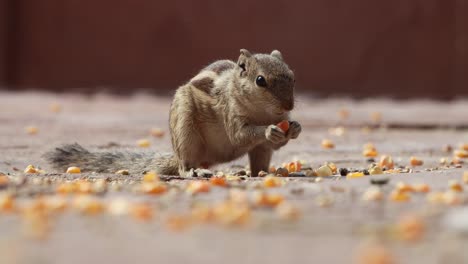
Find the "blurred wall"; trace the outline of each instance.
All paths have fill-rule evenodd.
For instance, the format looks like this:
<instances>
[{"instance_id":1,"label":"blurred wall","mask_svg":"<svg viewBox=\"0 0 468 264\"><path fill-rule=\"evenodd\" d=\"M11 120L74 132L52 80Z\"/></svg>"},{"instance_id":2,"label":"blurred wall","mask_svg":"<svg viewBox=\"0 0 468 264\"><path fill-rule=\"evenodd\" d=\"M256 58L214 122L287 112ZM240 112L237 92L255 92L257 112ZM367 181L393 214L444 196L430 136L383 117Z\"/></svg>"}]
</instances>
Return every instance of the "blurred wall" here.
<instances>
[{"instance_id":1,"label":"blurred wall","mask_svg":"<svg viewBox=\"0 0 468 264\"><path fill-rule=\"evenodd\" d=\"M0 0L0 87L6 84L6 71L7 55L6 57L7 48L6 44L7 38L7 0Z\"/></svg>"},{"instance_id":2,"label":"blurred wall","mask_svg":"<svg viewBox=\"0 0 468 264\"><path fill-rule=\"evenodd\" d=\"M466 50L468 43L468 6L464 0L328 0L294 1L282 0L230 1L208 0L189 1L119 0L45 0L39 1L17 0L1 0L15 3L13 34L14 61L10 61L9 86L16 88L37 87L62 91L77 87L93 90L108 86L121 91L130 91L137 88L174 89L195 74L200 68L214 60L224 58L237 59L240 47L259 52L269 52L274 49L281 50L286 60L296 72L298 88L323 95L334 94L349 94L357 96L390 95L401 97L427 97L450 98L460 94L468 95L468 58Z\"/></svg>"}]
</instances>

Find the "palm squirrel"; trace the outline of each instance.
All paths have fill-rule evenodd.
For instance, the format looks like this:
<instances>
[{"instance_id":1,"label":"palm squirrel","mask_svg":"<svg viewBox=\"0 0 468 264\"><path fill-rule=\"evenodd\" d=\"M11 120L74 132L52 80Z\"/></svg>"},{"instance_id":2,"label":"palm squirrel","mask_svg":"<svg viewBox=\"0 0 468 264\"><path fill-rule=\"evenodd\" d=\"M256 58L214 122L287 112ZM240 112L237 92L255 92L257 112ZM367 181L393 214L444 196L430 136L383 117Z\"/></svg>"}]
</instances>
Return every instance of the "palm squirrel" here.
<instances>
[{"instance_id":1,"label":"palm squirrel","mask_svg":"<svg viewBox=\"0 0 468 264\"><path fill-rule=\"evenodd\" d=\"M270 54L253 54L242 48L237 63L229 60L218 60L203 69L187 83L177 89L170 110L170 133L174 154L166 156L148 153L122 152L90 152L76 144L66 145L55 149L45 154L45 158L51 163L54 168L62 171L71 166L79 166L82 170L113 173L118 170L126 169L133 173L140 173L153 170L161 174L186 176L193 169L231 161L248 153L252 177L257 175L260 170L268 171L270 161L273 152L286 144L288 140L297 138L301 131L301 125L295 121L289 121L290 127L286 133L275 125L283 120L289 120L289 112L294 108L294 94L295 78L279 51L275 50Z\"/></svg>"}]
</instances>

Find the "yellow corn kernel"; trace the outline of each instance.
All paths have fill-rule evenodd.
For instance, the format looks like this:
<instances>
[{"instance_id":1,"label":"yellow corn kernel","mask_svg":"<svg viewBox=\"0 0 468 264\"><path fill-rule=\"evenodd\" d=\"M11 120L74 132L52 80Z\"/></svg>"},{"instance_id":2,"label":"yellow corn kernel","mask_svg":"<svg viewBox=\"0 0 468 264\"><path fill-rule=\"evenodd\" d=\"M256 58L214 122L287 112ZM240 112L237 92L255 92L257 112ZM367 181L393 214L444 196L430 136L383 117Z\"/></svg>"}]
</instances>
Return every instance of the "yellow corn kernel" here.
<instances>
[{"instance_id":1,"label":"yellow corn kernel","mask_svg":"<svg viewBox=\"0 0 468 264\"><path fill-rule=\"evenodd\" d=\"M256 205L259 206L271 207L275 207L284 201L284 197L282 195L278 194L268 194L261 192L262 193L257 193L254 200Z\"/></svg>"},{"instance_id":2,"label":"yellow corn kernel","mask_svg":"<svg viewBox=\"0 0 468 264\"><path fill-rule=\"evenodd\" d=\"M156 172L152 171L148 172L143 176L143 181L146 182L153 182L158 181L160 180L159 176Z\"/></svg>"},{"instance_id":3,"label":"yellow corn kernel","mask_svg":"<svg viewBox=\"0 0 468 264\"><path fill-rule=\"evenodd\" d=\"M346 177L346 179L351 179L364 177L366 175L362 172L351 172L353 173L348 173Z\"/></svg>"},{"instance_id":4,"label":"yellow corn kernel","mask_svg":"<svg viewBox=\"0 0 468 264\"><path fill-rule=\"evenodd\" d=\"M10 212L14 210L15 206L15 201L13 197L9 194L6 194L4 193L0 195L0 211L3 212Z\"/></svg>"},{"instance_id":5,"label":"yellow corn kernel","mask_svg":"<svg viewBox=\"0 0 468 264\"><path fill-rule=\"evenodd\" d=\"M461 184L455 180L450 180L448 183L449 188L453 191L458 192L463 192L463 188Z\"/></svg>"},{"instance_id":6,"label":"yellow corn kernel","mask_svg":"<svg viewBox=\"0 0 468 264\"><path fill-rule=\"evenodd\" d=\"M406 202L410 200L410 194L409 196L408 192L403 192L396 190L394 190L390 195L390 199L391 201L400 202Z\"/></svg>"},{"instance_id":7,"label":"yellow corn kernel","mask_svg":"<svg viewBox=\"0 0 468 264\"><path fill-rule=\"evenodd\" d=\"M372 150L376 151L376 148L374 144L370 142L367 143L363 145L363 150Z\"/></svg>"},{"instance_id":8,"label":"yellow corn kernel","mask_svg":"<svg viewBox=\"0 0 468 264\"><path fill-rule=\"evenodd\" d=\"M410 165L413 166L419 166L423 165L424 162L420 159L416 157L412 156L411 158L410 156Z\"/></svg>"},{"instance_id":9,"label":"yellow corn kernel","mask_svg":"<svg viewBox=\"0 0 468 264\"><path fill-rule=\"evenodd\" d=\"M331 149L335 148L335 144L330 140L329 139L326 139L322 140L321 144L322 148L327 149Z\"/></svg>"},{"instance_id":10,"label":"yellow corn kernel","mask_svg":"<svg viewBox=\"0 0 468 264\"><path fill-rule=\"evenodd\" d=\"M281 178L273 176L268 176L264 177L263 183L265 187L270 188L282 186L283 182L282 182Z\"/></svg>"},{"instance_id":11,"label":"yellow corn kernel","mask_svg":"<svg viewBox=\"0 0 468 264\"><path fill-rule=\"evenodd\" d=\"M395 189L397 190L395 191L402 192L412 192L414 191L413 186L410 185L400 181L400 182L397 183Z\"/></svg>"},{"instance_id":12,"label":"yellow corn kernel","mask_svg":"<svg viewBox=\"0 0 468 264\"><path fill-rule=\"evenodd\" d=\"M363 156L366 157L376 157L378 156L378 152L376 150L370 149L364 149L362 153Z\"/></svg>"},{"instance_id":13,"label":"yellow corn kernel","mask_svg":"<svg viewBox=\"0 0 468 264\"><path fill-rule=\"evenodd\" d=\"M164 183L160 182L143 182L140 187L142 192L148 194L157 195L165 193L167 191L167 187Z\"/></svg>"},{"instance_id":14,"label":"yellow corn kernel","mask_svg":"<svg viewBox=\"0 0 468 264\"><path fill-rule=\"evenodd\" d=\"M416 192L422 193L426 193L430 192L431 189L429 185L427 184L421 183L423 184L416 184L412 186L413 190Z\"/></svg>"},{"instance_id":15,"label":"yellow corn kernel","mask_svg":"<svg viewBox=\"0 0 468 264\"><path fill-rule=\"evenodd\" d=\"M460 158L468 158L468 151L466 150L455 150L454 153L455 157Z\"/></svg>"},{"instance_id":16,"label":"yellow corn kernel","mask_svg":"<svg viewBox=\"0 0 468 264\"><path fill-rule=\"evenodd\" d=\"M39 170L35 168L36 167L32 165L28 165L24 171L24 173L33 174L39 173Z\"/></svg>"},{"instance_id":17,"label":"yellow corn kernel","mask_svg":"<svg viewBox=\"0 0 468 264\"><path fill-rule=\"evenodd\" d=\"M144 148L149 147L151 144L149 140L145 139L141 139L137 141L137 146Z\"/></svg>"},{"instance_id":18,"label":"yellow corn kernel","mask_svg":"<svg viewBox=\"0 0 468 264\"><path fill-rule=\"evenodd\" d=\"M468 143L462 143L459 145L459 149L463 150L468 151Z\"/></svg>"},{"instance_id":19,"label":"yellow corn kernel","mask_svg":"<svg viewBox=\"0 0 468 264\"><path fill-rule=\"evenodd\" d=\"M31 135L37 134L39 130L36 126L29 126L25 128L26 132Z\"/></svg>"},{"instance_id":20,"label":"yellow corn kernel","mask_svg":"<svg viewBox=\"0 0 468 264\"><path fill-rule=\"evenodd\" d=\"M66 171L66 173L74 174L81 173L81 169L78 167L69 167Z\"/></svg>"},{"instance_id":21,"label":"yellow corn kernel","mask_svg":"<svg viewBox=\"0 0 468 264\"><path fill-rule=\"evenodd\" d=\"M103 203L95 198L91 196L87 195L79 195L81 196L77 196L73 202L74 207L84 214L93 215L95 215L101 213L105 208Z\"/></svg>"},{"instance_id":22,"label":"yellow corn kernel","mask_svg":"<svg viewBox=\"0 0 468 264\"><path fill-rule=\"evenodd\" d=\"M163 130L159 128L152 128L150 132L150 134L154 137L160 138L164 136L165 134L164 130Z\"/></svg>"}]
</instances>

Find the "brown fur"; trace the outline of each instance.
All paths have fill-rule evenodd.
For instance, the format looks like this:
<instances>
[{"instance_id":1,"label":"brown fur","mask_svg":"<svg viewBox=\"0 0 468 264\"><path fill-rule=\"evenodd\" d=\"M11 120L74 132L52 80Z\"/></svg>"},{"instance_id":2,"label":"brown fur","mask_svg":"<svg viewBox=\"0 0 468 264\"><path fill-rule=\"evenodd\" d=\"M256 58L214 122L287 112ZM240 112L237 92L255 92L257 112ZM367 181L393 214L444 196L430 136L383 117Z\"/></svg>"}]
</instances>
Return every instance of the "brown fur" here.
<instances>
[{"instance_id":1,"label":"brown fur","mask_svg":"<svg viewBox=\"0 0 468 264\"><path fill-rule=\"evenodd\" d=\"M299 123L290 120L290 129L286 134L275 125L283 120L289 120L289 112L294 106L294 74L283 60L281 53L275 50L270 54L251 54L249 51L242 49L237 64L228 60L217 61L206 67L186 84L177 89L170 110L170 132L174 155L167 157L156 157L134 153L103 153L89 152L78 145L68 145L50 152L46 156L55 167L61 169L72 165L81 166L88 170L112 172L124 168L139 171L152 169L164 174L178 174L185 176L191 169L195 169L204 164L212 165L234 160L248 153L253 177L261 170L268 170L272 153L287 143L289 139L297 138L301 131ZM265 78L267 87L257 86L256 79L260 74Z\"/></svg>"}]
</instances>

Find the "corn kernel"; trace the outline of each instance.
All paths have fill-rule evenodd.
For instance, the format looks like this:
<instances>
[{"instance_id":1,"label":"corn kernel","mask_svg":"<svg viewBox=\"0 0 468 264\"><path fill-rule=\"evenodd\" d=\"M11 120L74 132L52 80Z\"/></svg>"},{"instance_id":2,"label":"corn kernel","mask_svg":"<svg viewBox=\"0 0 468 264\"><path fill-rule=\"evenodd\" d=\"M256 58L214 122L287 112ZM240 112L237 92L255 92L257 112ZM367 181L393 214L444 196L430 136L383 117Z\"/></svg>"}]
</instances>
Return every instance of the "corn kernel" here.
<instances>
[{"instance_id":1,"label":"corn kernel","mask_svg":"<svg viewBox=\"0 0 468 264\"><path fill-rule=\"evenodd\" d=\"M376 151L376 148L374 144L370 142L367 143L363 145L363 150L371 150Z\"/></svg>"},{"instance_id":2,"label":"corn kernel","mask_svg":"<svg viewBox=\"0 0 468 264\"><path fill-rule=\"evenodd\" d=\"M158 128L152 128L150 132L150 134L154 137L160 138L164 136L165 134L165 133L162 129Z\"/></svg>"},{"instance_id":3,"label":"corn kernel","mask_svg":"<svg viewBox=\"0 0 468 264\"><path fill-rule=\"evenodd\" d=\"M33 174L39 173L39 170L37 169L32 165L28 165L26 169L25 168L24 173Z\"/></svg>"},{"instance_id":4,"label":"corn kernel","mask_svg":"<svg viewBox=\"0 0 468 264\"><path fill-rule=\"evenodd\" d=\"M81 173L81 169L78 167L69 167L66 171L66 173L74 174Z\"/></svg>"},{"instance_id":5,"label":"corn kernel","mask_svg":"<svg viewBox=\"0 0 468 264\"><path fill-rule=\"evenodd\" d=\"M406 216L399 220L397 224L397 226L398 234L401 240L413 242L421 240L425 233L425 225L421 218L420 218L416 216Z\"/></svg>"},{"instance_id":6,"label":"corn kernel","mask_svg":"<svg viewBox=\"0 0 468 264\"><path fill-rule=\"evenodd\" d=\"M355 259L355 263L360 264L397 264L396 260L394 256L387 248L382 245L375 244L377 245L371 245L361 246L361 247L356 254Z\"/></svg>"},{"instance_id":7,"label":"corn kernel","mask_svg":"<svg viewBox=\"0 0 468 264\"><path fill-rule=\"evenodd\" d=\"M466 184L468 184L468 171L464 171L462 178L463 182Z\"/></svg>"},{"instance_id":8,"label":"corn kernel","mask_svg":"<svg viewBox=\"0 0 468 264\"><path fill-rule=\"evenodd\" d=\"M167 187L164 183L158 182L143 182L141 185L141 191L144 193L148 194L157 195L165 193L167 191Z\"/></svg>"},{"instance_id":9,"label":"corn kernel","mask_svg":"<svg viewBox=\"0 0 468 264\"><path fill-rule=\"evenodd\" d=\"M278 187L282 186L282 182L281 178L273 176L266 176L263 181L264 186L268 188Z\"/></svg>"},{"instance_id":10,"label":"corn kernel","mask_svg":"<svg viewBox=\"0 0 468 264\"><path fill-rule=\"evenodd\" d=\"M353 173L349 173L346 175L346 179L351 179L364 177L366 175L362 172L351 172Z\"/></svg>"},{"instance_id":11,"label":"corn kernel","mask_svg":"<svg viewBox=\"0 0 468 264\"><path fill-rule=\"evenodd\" d=\"M31 135L34 135L38 133L39 129L37 127L33 126L29 126L25 128L26 132Z\"/></svg>"},{"instance_id":12,"label":"corn kernel","mask_svg":"<svg viewBox=\"0 0 468 264\"><path fill-rule=\"evenodd\" d=\"M128 213L130 207L129 203L126 199L120 198L116 198L108 203L108 205L107 209L110 214L118 216L125 215Z\"/></svg>"},{"instance_id":13,"label":"corn kernel","mask_svg":"<svg viewBox=\"0 0 468 264\"><path fill-rule=\"evenodd\" d=\"M321 144L322 148L327 149L331 149L335 148L335 147L334 143L330 140L329 139L325 139L323 140L322 140Z\"/></svg>"},{"instance_id":14,"label":"corn kernel","mask_svg":"<svg viewBox=\"0 0 468 264\"><path fill-rule=\"evenodd\" d=\"M459 193L460 192L448 191L444 193L443 194L443 200L445 204L450 205L459 205L463 203L463 200Z\"/></svg>"},{"instance_id":15,"label":"corn kernel","mask_svg":"<svg viewBox=\"0 0 468 264\"><path fill-rule=\"evenodd\" d=\"M301 211L296 207L288 203L284 202L277 206L275 211L279 218L283 220L294 221L299 219L301 215Z\"/></svg>"},{"instance_id":16,"label":"corn kernel","mask_svg":"<svg viewBox=\"0 0 468 264\"><path fill-rule=\"evenodd\" d=\"M148 205L143 203L141 204L136 204L130 207L130 215L134 218L141 221L148 221L152 219L154 214L153 209Z\"/></svg>"},{"instance_id":17,"label":"corn kernel","mask_svg":"<svg viewBox=\"0 0 468 264\"><path fill-rule=\"evenodd\" d=\"M429 185L422 183L424 184L416 184L412 186L414 187L412 187L415 192L423 193L427 193L431 190Z\"/></svg>"},{"instance_id":18,"label":"corn kernel","mask_svg":"<svg viewBox=\"0 0 468 264\"><path fill-rule=\"evenodd\" d=\"M468 151L468 143L462 143L459 145L459 149L463 150Z\"/></svg>"},{"instance_id":19,"label":"corn kernel","mask_svg":"<svg viewBox=\"0 0 468 264\"><path fill-rule=\"evenodd\" d=\"M378 152L376 150L368 149L364 149L362 153L363 156L366 157L376 157L378 156Z\"/></svg>"},{"instance_id":20,"label":"corn kernel","mask_svg":"<svg viewBox=\"0 0 468 264\"><path fill-rule=\"evenodd\" d=\"M414 191L413 186L410 185L400 181L400 182L397 183L395 189L397 190L395 191L402 192L412 192Z\"/></svg>"},{"instance_id":21,"label":"corn kernel","mask_svg":"<svg viewBox=\"0 0 468 264\"><path fill-rule=\"evenodd\" d=\"M216 221L224 225L235 226L239 226L246 225L249 221L251 217L251 211L249 207L244 204L228 202L222 202L214 207L213 210L214 217Z\"/></svg>"},{"instance_id":22,"label":"corn kernel","mask_svg":"<svg viewBox=\"0 0 468 264\"><path fill-rule=\"evenodd\" d=\"M463 192L463 188L462 185L455 180L450 180L448 184L450 189L453 191L458 192Z\"/></svg>"},{"instance_id":23,"label":"corn kernel","mask_svg":"<svg viewBox=\"0 0 468 264\"><path fill-rule=\"evenodd\" d=\"M145 148L150 146L151 144L151 142L149 140L145 139L141 139L137 141L137 145L140 147Z\"/></svg>"},{"instance_id":24,"label":"corn kernel","mask_svg":"<svg viewBox=\"0 0 468 264\"><path fill-rule=\"evenodd\" d=\"M468 158L468 151L466 150L455 150L454 153L455 157L460 158Z\"/></svg>"},{"instance_id":25,"label":"corn kernel","mask_svg":"<svg viewBox=\"0 0 468 264\"><path fill-rule=\"evenodd\" d=\"M210 191L210 186L208 182L204 181L192 181L187 188L187 190L188 192L193 194L200 193L206 193Z\"/></svg>"},{"instance_id":26,"label":"corn kernel","mask_svg":"<svg viewBox=\"0 0 468 264\"><path fill-rule=\"evenodd\" d=\"M215 186L225 187L227 186L227 182L225 177L211 177L210 179L210 183Z\"/></svg>"},{"instance_id":27,"label":"corn kernel","mask_svg":"<svg viewBox=\"0 0 468 264\"><path fill-rule=\"evenodd\" d=\"M301 169L301 164L298 162L289 162L287 170L288 168L289 173L295 172L299 172Z\"/></svg>"},{"instance_id":28,"label":"corn kernel","mask_svg":"<svg viewBox=\"0 0 468 264\"><path fill-rule=\"evenodd\" d=\"M10 212L14 210L15 206L15 201L13 197L9 194L6 194L4 193L0 195L0 211L3 212Z\"/></svg>"},{"instance_id":29,"label":"corn kernel","mask_svg":"<svg viewBox=\"0 0 468 264\"><path fill-rule=\"evenodd\" d=\"M0 187L5 187L9 184L9 180L8 176L5 175L0 173Z\"/></svg>"},{"instance_id":30,"label":"corn kernel","mask_svg":"<svg viewBox=\"0 0 468 264\"><path fill-rule=\"evenodd\" d=\"M317 176L320 177L325 177L333 175L333 172L331 168L327 165L324 165L320 167L315 171Z\"/></svg>"},{"instance_id":31,"label":"corn kernel","mask_svg":"<svg viewBox=\"0 0 468 264\"><path fill-rule=\"evenodd\" d=\"M189 218L187 216L179 215L175 215L175 214L167 217L166 222L166 227L172 231L180 232L186 229L190 226L191 223Z\"/></svg>"},{"instance_id":32,"label":"corn kernel","mask_svg":"<svg viewBox=\"0 0 468 264\"><path fill-rule=\"evenodd\" d=\"M105 208L102 202L91 196L87 195L80 195L75 198L73 202L74 207L80 211L82 213L90 215L95 215L101 213L104 209Z\"/></svg>"},{"instance_id":33,"label":"corn kernel","mask_svg":"<svg viewBox=\"0 0 468 264\"><path fill-rule=\"evenodd\" d=\"M154 172L155 171L149 171L151 172L147 172L143 177L143 181L146 182L153 182L158 181L160 180L159 175Z\"/></svg>"},{"instance_id":34,"label":"corn kernel","mask_svg":"<svg viewBox=\"0 0 468 264\"><path fill-rule=\"evenodd\" d=\"M422 160L412 156L411 158L410 156L410 162L411 166L419 166L423 165L424 162Z\"/></svg>"},{"instance_id":35,"label":"corn kernel","mask_svg":"<svg viewBox=\"0 0 468 264\"><path fill-rule=\"evenodd\" d=\"M400 202L406 202L410 200L410 194L409 196L408 192L401 192L397 190L394 190L390 195L390 199L391 201Z\"/></svg>"},{"instance_id":36,"label":"corn kernel","mask_svg":"<svg viewBox=\"0 0 468 264\"><path fill-rule=\"evenodd\" d=\"M389 169L393 169L394 167L394 163L391 156L386 155L382 155L379 164L379 166L383 168Z\"/></svg>"},{"instance_id":37,"label":"corn kernel","mask_svg":"<svg viewBox=\"0 0 468 264\"><path fill-rule=\"evenodd\" d=\"M268 194L261 192L262 193L257 193L254 199L256 205L259 206L271 207L275 207L284 201L284 197L282 195L278 194Z\"/></svg>"},{"instance_id":38,"label":"corn kernel","mask_svg":"<svg viewBox=\"0 0 468 264\"><path fill-rule=\"evenodd\" d=\"M88 181L82 180L78 180L80 181L76 181L75 184L78 193L88 194L92 192L92 184Z\"/></svg>"}]
</instances>

